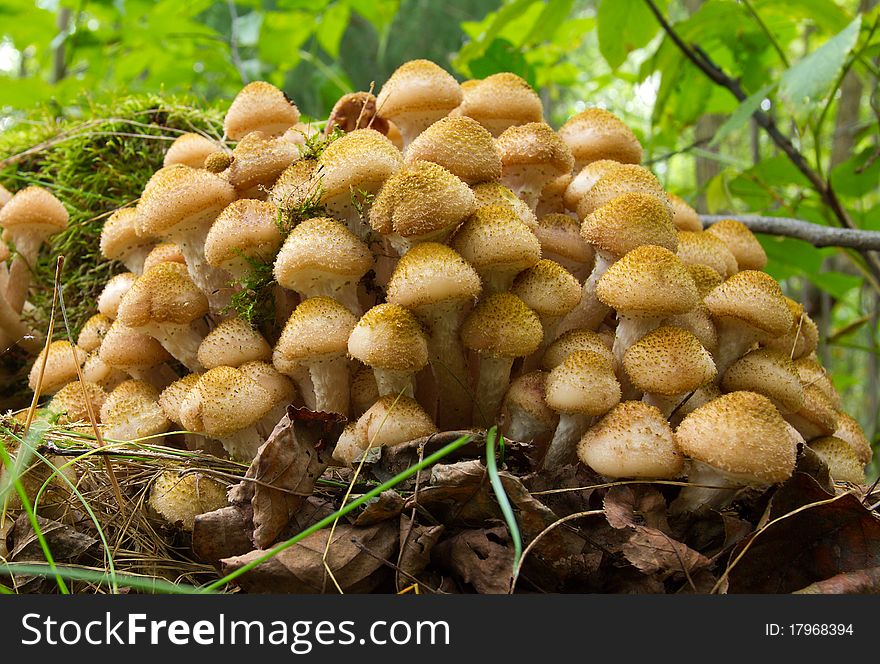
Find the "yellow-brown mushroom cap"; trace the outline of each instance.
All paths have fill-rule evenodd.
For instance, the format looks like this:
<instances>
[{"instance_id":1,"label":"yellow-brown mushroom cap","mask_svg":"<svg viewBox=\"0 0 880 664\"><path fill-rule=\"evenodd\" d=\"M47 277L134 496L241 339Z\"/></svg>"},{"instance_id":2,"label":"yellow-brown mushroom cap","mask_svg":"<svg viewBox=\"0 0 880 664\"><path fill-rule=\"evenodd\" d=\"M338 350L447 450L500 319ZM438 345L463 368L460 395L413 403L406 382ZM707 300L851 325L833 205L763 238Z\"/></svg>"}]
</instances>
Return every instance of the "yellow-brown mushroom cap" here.
<instances>
[{"instance_id":1,"label":"yellow-brown mushroom cap","mask_svg":"<svg viewBox=\"0 0 880 664\"><path fill-rule=\"evenodd\" d=\"M521 273L515 279L510 292L518 297L540 316L561 317L571 311L579 302L581 295L581 286L571 273L554 261L543 259Z\"/></svg>"},{"instance_id":2,"label":"yellow-brown mushroom cap","mask_svg":"<svg viewBox=\"0 0 880 664\"><path fill-rule=\"evenodd\" d=\"M186 265L185 259L178 245L168 242L164 242L156 245L147 256L144 261L143 270L144 272L160 262L175 262Z\"/></svg>"},{"instance_id":3,"label":"yellow-brown mushroom cap","mask_svg":"<svg viewBox=\"0 0 880 664\"><path fill-rule=\"evenodd\" d=\"M532 266L540 260L541 250L539 241L528 227L507 207L492 205L479 208L461 225L449 244L478 271L493 269L503 269L518 272Z\"/></svg>"},{"instance_id":4,"label":"yellow-brown mushroom cap","mask_svg":"<svg viewBox=\"0 0 880 664\"><path fill-rule=\"evenodd\" d=\"M604 175L621 165L618 161L607 159L599 159L583 166L570 181L563 195L563 201L566 208L575 213L581 200Z\"/></svg>"},{"instance_id":5,"label":"yellow-brown mushroom cap","mask_svg":"<svg viewBox=\"0 0 880 664\"><path fill-rule=\"evenodd\" d=\"M598 249L618 257L623 255L641 245L654 245L663 247L674 252L678 245L678 240L668 208L654 196L635 192L626 192L598 208L583 220L581 233L585 240Z\"/></svg>"},{"instance_id":6,"label":"yellow-brown mushroom cap","mask_svg":"<svg viewBox=\"0 0 880 664\"><path fill-rule=\"evenodd\" d=\"M54 341L41 351L36 358L29 372L28 383L31 390L36 390L39 381L42 394L54 394L66 384L77 378L77 368L81 366L85 360L86 354L83 350L71 345L68 341ZM45 357L45 369L42 368Z\"/></svg>"},{"instance_id":7,"label":"yellow-brown mushroom cap","mask_svg":"<svg viewBox=\"0 0 880 664\"><path fill-rule=\"evenodd\" d=\"M426 366L428 359L427 339L418 321L408 310L395 304L385 303L373 307L364 314L351 331L348 341L348 351L351 356L370 366L386 369L414 372Z\"/></svg>"},{"instance_id":8,"label":"yellow-brown mushroom cap","mask_svg":"<svg viewBox=\"0 0 880 664\"><path fill-rule=\"evenodd\" d=\"M164 155L163 166L168 166L174 164L183 164L195 168L204 168L206 158L211 154L217 151L219 147L217 143L200 134L189 132L180 135L174 140Z\"/></svg>"},{"instance_id":9,"label":"yellow-brown mushroom cap","mask_svg":"<svg viewBox=\"0 0 880 664\"><path fill-rule=\"evenodd\" d=\"M131 272L126 272L115 275L108 280L98 297L97 306L98 312L113 320L117 318L119 306L123 297L138 279L137 275Z\"/></svg>"},{"instance_id":10,"label":"yellow-brown mushroom cap","mask_svg":"<svg viewBox=\"0 0 880 664\"><path fill-rule=\"evenodd\" d=\"M447 114L462 102L462 91L457 81L447 72L429 60L418 59L406 62L396 69L380 90L376 102L379 115L392 121L399 126L407 115L422 115L429 114L437 119Z\"/></svg>"},{"instance_id":11,"label":"yellow-brown mushroom cap","mask_svg":"<svg viewBox=\"0 0 880 664\"><path fill-rule=\"evenodd\" d=\"M216 367L201 375L196 385L188 392L180 406L180 414L182 422L189 430L204 433L212 437L221 438L251 426L269 412L273 405L270 393L253 380L247 377L236 368L220 366Z\"/></svg>"},{"instance_id":12,"label":"yellow-brown mushroom cap","mask_svg":"<svg viewBox=\"0 0 880 664\"><path fill-rule=\"evenodd\" d=\"M269 392L274 404L287 404L294 403L299 398L296 386L288 377L276 370L272 364L259 360L255 360L244 363L237 368L242 374L254 381Z\"/></svg>"},{"instance_id":13,"label":"yellow-brown mushroom cap","mask_svg":"<svg viewBox=\"0 0 880 664\"><path fill-rule=\"evenodd\" d=\"M650 332L629 347L623 357L623 366L632 383L638 390L649 393L670 396L688 393L711 381L716 376L716 368L711 356L694 335L683 329L667 326L662 326Z\"/></svg>"},{"instance_id":14,"label":"yellow-brown mushroom cap","mask_svg":"<svg viewBox=\"0 0 880 664\"><path fill-rule=\"evenodd\" d=\"M833 405L835 409L841 409L841 398L835 387L827 371L814 359L808 356L799 358L793 362L801 382L806 386L814 386L820 390L828 399Z\"/></svg>"},{"instance_id":15,"label":"yellow-brown mushroom cap","mask_svg":"<svg viewBox=\"0 0 880 664\"><path fill-rule=\"evenodd\" d=\"M0 210L0 226L9 234L25 233L37 236L42 239L66 229L68 224L69 215L63 204L51 193L46 189L36 186L30 186L17 192Z\"/></svg>"},{"instance_id":16,"label":"yellow-brown mushroom cap","mask_svg":"<svg viewBox=\"0 0 880 664\"><path fill-rule=\"evenodd\" d=\"M686 201L676 194L669 193L667 194L673 215L673 223L678 230L685 231L699 232L703 230L702 223L698 214L694 208L689 205Z\"/></svg>"},{"instance_id":17,"label":"yellow-brown mushroom cap","mask_svg":"<svg viewBox=\"0 0 880 664\"><path fill-rule=\"evenodd\" d=\"M217 366L226 366L237 367L246 362L271 359L272 350L265 338L244 319L233 317L221 321L203 340L198 349L197 354L199 363L208 370Z\"/></svg>"},{"instance_id":18,"label":"yellow-brown mushroom cap","mask_svg":"<svg viewBox=\"0 0 880 664\"><path fill-rule=\"evenodd\" d=\"M494 136L498 136L511 126L541 121L543 117L543 107L539 96L523 78L508 72L501 72L480 80L468 81L460 85L463 97L459 106L449 113L453 116L468 116L479 122Z\"/></svg>"},{"instance_id":19,"label":"yellow-brown mushroom cap","mask_svg":"<svg viewBox=\"0 0 880 664\"><path fill-rule=\"evenodd\" d=\"M509 293L497 293L481 301L465 320L461 329L461 340L467 348L496 357L523 357L529 355L537 350L543 337L543 330L537 314L526 306L521 299Z\"/></svg>"},{"instance_id":20,"label":"yellow-brown mushroom cap","mask_svg":"<svg viewBox=\"0 0 880 664\"><path fill-rule=\"evenodd\" d=\"M406 149L405 160L408 164L424 161L436 163L469 185L498 180L501 176L501 159L492 136L485 128L476 121L468 117L447 117L439 120L422 132Z\"/></svg>"},{"instance_id":21,"label":"yellow-brown mushroom cap","mask_svg":"<svg viewBox=\"0 0 880 664\"><path fill-rule=\"evenodd\" d=\"M288 141L269 136L260 131L254 131L243 137L232 152L232 160L222 174L235 188L240 196L263 197L267 189L272 187L282 172L301 156L298 146Z\"/></svg>"},{"instance_id":22,"label":"yellow-brown mushroom cap","mask_svg":"<svg viewBox=\"0 0 880 664\"><path fill-rule=\"evenodd\" d=\"M569 261L588 265L593 259L593 249L582 236L580 230L581 226L577 220L566 214L558 213L551 213L541 216L536 226L532 228L533 232L538 239L542 250L542 254L552 254Z\"/></svg>"},{"instance_id":23,"label":"yellow-brown mushroom cap","mask_svg":"<svg viewBox=\"0 0 880 664\"><path fill-rule=\"evenodd\" d=\"M717 237L706 232L678 231L678 248L676 252L680 259L687 265L704 265L711 268L724 279L738 272L737 261L724 242Z\"/></svg>"},{"instance_id":24,"label":"yellow-brown mushroom cap","mask_svg":"<svg viewBox=\"0 0 880 664\"><path fill-rule=\"evenodd\" d=\"M198 472L180 473L176 471L164 471L158 475L151 485L148 505L171 525L179 525L182 530L190 533L193 529L196 516L222 508L227 505L226 488L220 481Z\"/></svg>"},{"instance_id":25,"label":"yellow-brown mushroom cap","mask_svg":"<svg viewBox=\"0 0 880 664\"><path fill-rule=\"evenodd\" d=\"M118 310L118 317L121 323L129 327L139 327L154 323L169 323L177 325L188 325L209 312L208 300L191 279L185 266L178 263L164 262L156 265L142 275L123 297Z\"/></svg>"},{"instance_id":26,"label":"yellow-brown mushroom cap","mask_svg":"<svg viewBox=\"0 0 880 664\"><path fill-rule=\"evenodd\" d=\"M852 417L845 412L839 410L838 415L838 427L834 434L836 437L846 441L855 451L862 464L866 464L870 463L873 456L873 451L869 440L860 424Z\"/></svg>"},{"instance_id":27,"label":"yellow-brown mushroom cap","mask_svg":"<svg viewBox=\"0 0 880 664\"><path fill-rule=\"evenodd\" d=\"M746 270L737 273L705 295L704 302L714 318L732 318L743 322L772 336L785 334L793 324L792 315L784 299L779 284L771 277L765 273L751 270Z\"/></svg>"},{"instance_id":28,"label":"yellow-brown mushroom cap","mask_svg":"<svg viewBox=\"0 0 880 664\"><path fill-rule=\"evenodd\" d=\"M736 258L739 270L761 270L766 266L767 258L765 251L753 233L743 223L728 218L715 223L708 227L707 231L723 240Z\"/></svg>"},{"instance_id":29,"label":"yellow-brown mushroom cap","mask_svg":"<svg viewBox=\"0 0 880 664\"><path fill-rule=\"evenodd\" d=\"M548 371L561 364L568 355L575 351L589 351L601 355L611 362L613 357L611 349L601 336L592 330L584 329L573 329L562 334L546 348L541 365Z\"/></svg>"},{"instance_id":30,"label":"yellow-brown mushroom cap","mask_svg":"<svg viewBox=\"0 0 880 664\"><path fill-rule=\"evenodd\" d=\"M380 399L359 418L357 425L365 437L366 443L376 447L393 447L437 432L437 427L417 401L404 395L386 395Z\"/></svg>"},{"instance_id":31,"label":"yellow-brown mushroom cap","mask_svg":"<svg viewBox=\"0 0 880 664\"><path fill-rule=\"evenodd\" d=\"M182 426L180 414L180 407L189 391L195 387L201 377L202 373L191 373L178 380L173 382L162 391L158 398L158 402L166 418L177 425Z\"/></svg>"},{"instance_id":32,"label":"yellow-brown mushroom cap","mask_svg":"<svg viewBox=\"0 0 880 664\"><path fill-rule=\"evenodd\" d=\"M545 389L545 402L557 412L593 416L604 414L620 401L621 391L611 363L604 355L589 351L576 350L568 354L562 363L552 369L547 378Z\"/></svg>"},{"instance_id":33,"label":"yellow-brown mushroom cap","mask_svg":"<svg viewBox=\"0 0 880 664\"><path fill-rule=\"evenodd\" d=\"M798 412L804 404L804 391L794 364L788 355L779 351L768 349L759 349L750 352L740 358L729 367L722 378L721 387L725 392L744 391L756 392L768 397L783 411Z\"/></svg>"},{"instance_id":34,"label":"yellow-brown mushroom cap","mask_svg":"<svg viewBox=\"0 0 880 664\"><path fill-rule=\"evenodd\" d=\"M267 199L283 212L298 210L306 206L310 200L316 201L321 191L320 180L318 173L318 160L309 158L295 161L283 171L274 184Z\"/></svg>"},{"instance_id":35,"label":"yellow-brown mushroom cap","mask_svg":"<svg viewBox=\"0 0 880 664\"><path fill-rule=\"evenodd\" d=\"M534 229L537 224L537 218L527 203L518 197L508 187L496 182L476 184L472 189L477 208L495 205L500 205L508 208L529 228Z\"/></svg>"},{"instance_id":36,"label":"yellow-brown mushroom cap","mask_svg":"<svg viewBox=\"0 0 880 664\"><path fill-rule=\"evenodd\" d=\"M618 196L628 192L633 192L653 195L665 205L669 205L667 195L656 176L647 169L635 164L621 164L614 168L608 169L589 190L581 198L577 205L576 212L581 219Z\"/></svg>"},{"instance_id":37,"label":"yellow-brown mushroom cap","mask_svg":"<svg viewBox=\"0 0 880 664\"><path fill-rule=\"evenodd\" d=\"M815 351L818 345L819 332L815 323L804 310L803 305L786 296L785 300L793 317L793 325L786 334L766 339L762 342L764 346L785 352L795 360L799 359Z\"/></svg>"},{"instance_id":38,"label":"yellow-brown mushroom cap","mask_svg":"<svg viewBox=\"0 0 880 664\"><path fill-rule=\"evenodd\" d=\"M89 421L89 403L91 404L93 415L98 418L103 404L108 395L100 385L87 381L74 380L63 387L54 395L49 405L49 410L59 416L58 423L63 424Z\"/></svg>"},{"instance_id":39,"label":"yellow-brown mushroom cap","mask_svg":"<svg viewBox=\"0 0 880 664\"><path fill-rule=\"evenodd\" d=\"M723 283L724 279L712 268L702 264L691 264L687 266L699 293L701 299L717 286Z\"/></svg>"},{"instance_id":40,"label":"yellow-brown mushroom cap","mask_svg":"<svg viewBox=\"0 0 880 664\"><path fill-rule=\"evenodd\" d=\"M286 363L297 363L345 354L347 350L349 336L357 321L354 315L343 305L332 299L325 297L312 297L301 302L290 316L275 347L273 355L273 363L280 371Z\"/></svg>"},{"instance_id":41,"label":"yellow-brown mushroom cap","mask_svg":"<svg viewBox=\"0 0 880 664\"><path fill-rule=\"evenodd\" d=\"M420 308L444 302L459 302L464 303L476 299L481 291L480 279L473 267L453 249L445 245L430 242L416 245L401 257L387 285L387 301L416 311Z\"/></svg>"},{"instance_id":42,"label":"yellow-brown mushroom cap","mask_svg":"<svg viewBox=\"0 0 880 664\"><path fill-rule=\"evenodd\" d=\"M676 442L687 456L734 475L748 483L759 484L772 484L782 482L793 473L796 450L795 442L785 422L767 397L749 391L738 391L721 396L696 409L685 417L675 432Z\"/></svg>"},{"instance_id":43,"label":"yellow-brown mushroom cap","mask_svg":"<svg viewBox=\"0 0 880 664\"><path fill-rule=\"evenodd\" d=\"M233 202L224 209L213 223L205 239L204 253L206 261L214 267L226 267L232 264L247 264L246 258L262 261L271 261L281 246L282 239L277 220L277 209L273 204L257 200L244 199Z\"/></svg>"},{"instance_id":44,"label":"yellow-brown mushroom cap","mask_svg":"<svg viewBox=\"0 0 880 664\"><path fill-rule=\"evenodd\" d=\"M814 384L805 384L803 388L804 398L803 406L794 414L796 426L807 440L824 435L833 435L838 428L838 412L834 403L820 387ZM801 427L800 424L806 424L806 427Z\"/></svg>"},{"instance_id":45,"label":"yellow-brown mushroom cap","mask_svg":"<svg viewBox=\"0 0 880 664\"><path fill-rule=\"evenodd\" d=\"M224 131L231 140L239 140L252 131L259 130L271 135L280 135L298 122L300 115L298 108L286 96L280 89L266 82L258 81L247 84L233 99L224 119Z\"/></svg>"},{"instance_id":46,"label":"yellow-brown mushroom cap","mask_svg":"<svg viewBox=\"0 0 880 664\"><path fill-rule=\"evenodd\" d=\"M101 421L105 428L105 436L126 441L166 432L171 424L158 403L159 393L157 389L147 382L139 380L127 380L120 384L107 396L101 409Z\"/></svg>"},{"instance_id":47,"label":"yellow-brown mushroom cap","mask_svg":"<svg viewBox=\"0 0 880 664\"><path fill-rule=\"evenodd\" d=\"M866 480L864 465L856 452L845 440L832 436L826 436L810 441L809 446L826 464L833 480L858 484L864 484Z\"/></svg>"},{"instance_id":48,"label":"yellow-brown mushroom cap","mask_svg":"<svg viewBox=\"0 0 880 664\"><path fill-rule=\"evenodd\" d=\"M642 147L630 128L612 112L594 106L577 114L564 123L558 133L569 147L577 163L582 165L602 159L608 159L623 163L640 164L642 157Z\"/></svg>"},{"instance_id":49,"label":"yellow-brown mushroom cap","mask_svg":"<svg viewBox=\"0 0 880 664\"><path fill-rule=\"evenodd\" d=\"M77 339L77 346L86 352L89 353L99 348L104 337L112 324L113 321L105 315L99 313L90 317L81 328L80 333Z\"/></svg>"},{"instance_id":50,"label":"yellow-brown mushroom cap","mask_svg":"<svg viewBox=\"0 0 880 664\"><path fill-rule=\"evenodd\" d=\"M550 126L542 122L533 122L522 125L513 126L504 131L495 141L501 158L502 168L506 172L509 168L525 166L537 168L545 176L551 179L571 171L574 161L567 146Z\"/></svg>"},{"instance_id":51,"label":"yellow-brown mushroom cap","mask_svg":"<svg viewBox=\"0 0 880 664\"><path fill-rule=\"evenodd\" d=\"M351 190L376 191L403 163L402 155L387 138L378 132L368 129L360 129L346 134L328 145L319 157L317 168L320 175L322 200L326 200L340 196L351 196Z\"/></svg>"},{"instance_id":52,"label":"yellow-brown mushroom cap","mask_svg":"<svg viewBox=\"0 0 880 664\"><path fill-rule=\"evenodd\" d=\"M147 238L143 238L137 234L137 210L133 207L117 209L105 222L100 237L99 244L102 256L110 260L123 260L134 251L150 246L152 242Z\"/></svg>"},{"instance_id":53,"label":"yellow-brown mushroom cap","mask_svg":"<svg viewBox=\"0 0 880 664\"><path fill-rule=\"evenodd\" d=\"M171 359L171 356L156 339L124 325L117 319L107 332L98 351L100 359L111 367L126 371L148 369Z\"/></svg>"}]
</instances>

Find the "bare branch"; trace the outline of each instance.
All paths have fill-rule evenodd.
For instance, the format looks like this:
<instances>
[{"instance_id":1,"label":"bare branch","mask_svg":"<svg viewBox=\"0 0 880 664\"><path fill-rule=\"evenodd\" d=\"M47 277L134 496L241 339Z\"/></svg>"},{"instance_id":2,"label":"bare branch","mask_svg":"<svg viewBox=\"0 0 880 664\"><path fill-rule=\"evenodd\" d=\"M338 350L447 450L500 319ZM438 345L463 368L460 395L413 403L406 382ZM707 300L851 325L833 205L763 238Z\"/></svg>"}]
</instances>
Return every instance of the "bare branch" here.
<instances>
[{"instance_id":1,"label":"bare branch","mask_svg":"<svg viewBox=\"0 0 880 664\"><path fill-rule=\"evenodd\" d=\"M807 242L816 247L845 247L863 251L880 251L880 232L866 230L841 228L824 226L793 218L752 215L699 215L705 227L725 219L733 219L742 223L754 232L799 239Z\"/></svg>"}]
</instances>

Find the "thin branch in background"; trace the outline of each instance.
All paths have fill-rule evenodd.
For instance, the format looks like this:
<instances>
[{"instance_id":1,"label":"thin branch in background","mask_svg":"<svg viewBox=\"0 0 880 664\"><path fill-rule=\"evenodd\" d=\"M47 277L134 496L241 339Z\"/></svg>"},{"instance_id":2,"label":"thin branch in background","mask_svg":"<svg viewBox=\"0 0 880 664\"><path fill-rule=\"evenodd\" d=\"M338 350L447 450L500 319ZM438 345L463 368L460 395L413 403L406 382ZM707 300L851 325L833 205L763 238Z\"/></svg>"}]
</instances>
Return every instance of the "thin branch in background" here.
<instances>
[{"instance_id":1,"label":"thin branch in background","mask_svg":"<svg viewBox=\"0 0 880 664\"><path fill-rule=\"evenodd\" d=\"M648 167L666 161L678 155L685 154L710 142L711 138L708 137L697 140L686 146L676 150L662 154L649 160L644 161L643 166Z\"/></svg>"},{"instance_id":2,"label":"thin branch in background","mask_svg":"<svg viewBox=\"0 0 880 664\"><path fill-rule=\"evenodd\" d=\"M230 34L229 41L230 53L233 65L238 72L243 84L249 83L249 79L246 72L240 55L238 41L238 16L234 0L227 0L227 5L230 16Z\"/></svg>"},{"instance_id":3,"label":"thin branch in background","mask_svg":"<svg viewBox=\"0 0 880 664\"><path fill-rule=\"evenodd\" d=\"M824 226L793 218L755 215L700 215L701 221L708 226L724 219L733 219L742 223L754 232L787 237L803 240L816 247L843 247L855 249L859 251L880 251L880 232L874 231Z\"/></svg>"}]
</instances>

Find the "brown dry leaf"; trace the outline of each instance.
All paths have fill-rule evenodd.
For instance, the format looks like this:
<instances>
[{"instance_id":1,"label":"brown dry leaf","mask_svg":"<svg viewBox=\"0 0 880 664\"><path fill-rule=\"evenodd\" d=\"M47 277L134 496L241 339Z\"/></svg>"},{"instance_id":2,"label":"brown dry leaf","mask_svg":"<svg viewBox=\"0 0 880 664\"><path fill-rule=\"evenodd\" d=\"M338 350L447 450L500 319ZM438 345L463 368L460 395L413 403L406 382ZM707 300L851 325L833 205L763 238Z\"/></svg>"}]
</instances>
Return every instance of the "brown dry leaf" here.
<instances>
[{"instance_id":1,"label":"brown dry leaf","mask_svg":"<svg viewBox=\"0 0 880 664\"><path fill-rule=\"evenodd\" d=\"M463 582L471 585L479 594L506 594L510 587L513 558L513 550L507 529L502 526L489 529L471 529L465 530L439 543L434 549L432 560L439 566L448 570Z\"/></svg>"},{"instance_id":2,"label":"brown dry leaf","mask_svg":"<svg viewBox=\"0 0 880 664\"><path fill-rule=\"evenodd\" d=\"M400 553L397 565L407 576L398 572L396 580L398 592L402 590L413 583L413 578L417 578L423 573L430 563L431 552L446 528L442 525L429 526L413 523L412 519L406 515L401 515L400 524Z\"/></svg>"},{"instance_id":3,"label":"brown dry leaf","mask_svg":"<svg viewBox=\"0 0 880 664\"><path fill-rule=\"evenodd\" d=\"M230 506L196 516L192 536L192 551L199 559L217 566L221 559L246 553L254 548L251 536L253 529L253 511L249 504Z\"/></svg>"},{"instance_id":4,"label":"brown dry leaf","mask_svg":"<svg viewBox=\"0 0 880 664\"><path fill-rule=\"evenodd\" d=\"M74 562L98 542L96 538L84 533L77 531L74 527L37 516L37 520L47 545L52 554L53 559L57 562ZM37 561L46 561L37 536L32 527L27 514L23 513L16 519L12 536L14 544L10 554L9 559L16 562Z\"/></svg>"},{"instance_id":5,"label":"brown dry leaf","mask_svg":"<svg viewBox=\"0 0 880 664\"><path fill-rule=\"evenodd\" d=\"M373 526L363 528L347 524L338 524L330 544L326 561L336 581L345 593L372 592L387 576L388 569L384 561L392 561L398 545L398 524L393 521L384 521ZM239 577L236 581L245 591L252 593L335 593L337 590L322 561L331 529L324 529L313 534ZM227 574L264 555L265 551L256 550L244 555L227 558L221 561L223 574Z\"/></svg>"},{"instance_id":6,"label":"brown dry leaf","mask_svg":"<svg viewBox=\"0 0 880 664\"><path fill-rule=\"evenodd\" d=\"M627 560L644 573L665 579L677 573L693 577L695 572L709 568L711 561L700 553L675 540L670 536L656 529L637 525L633 525L634 533L628 542L623 545L623 553Z\"/></svg>"},{"instance_id":7,"label":"brown dry leaf","mask_svg":"<svg viewBox=\"0 0 880 664\"><path fill-rule=\"evenodd\" d=\"M731 554L731 562L742 556L729 573L730 591L740 593L789 593L843 573L855 572L880 566L880 519L851 494L845 494L826 504L813 505L833 498L813 477L797 471L774 495L770 504L770 523L766 528L741 541ZM792 513L803 506L802 512ZM776 521L787 514L792 515Z\"/></svg>"},{"instance_id":8,"label":"brown dry leaf","mask_svg":"<svg viewBox=\"0 0 880 664\"><path fill-rule=\"evenodd\" d=\"M620 485L609 488L604 499L604 507L607 520L612 527L620 529L639 525L643 525L669 533L669 525L667 521L667 504L661 493L649 485Z\"/></svg>"},{"instance_id":9,"label":"brown dry leaf","mask_svg":"<svg viewBox=\"0 0 880 664\"><path fill-rule=\"evenodd\" d=\"M389 519L399 516L405 503L404 499L400 494L393 490L387 490L367 502L363 510L358 514L353 523L358 526L368 526ZM356 499L356 496L351 496L352 500Z\"/></svg>"},{"instance_id":10,"label":"brown dry leaf","mask_svg":"<svg viewBox=\"0 0 880 664\"><path fill-rule=\"evenodd\" d=\"M842 573L825 580L814 583L795 592L797 594L880 594L880 566L867 569L859 570L852 572Z\"/></svg>"}]
</instances>

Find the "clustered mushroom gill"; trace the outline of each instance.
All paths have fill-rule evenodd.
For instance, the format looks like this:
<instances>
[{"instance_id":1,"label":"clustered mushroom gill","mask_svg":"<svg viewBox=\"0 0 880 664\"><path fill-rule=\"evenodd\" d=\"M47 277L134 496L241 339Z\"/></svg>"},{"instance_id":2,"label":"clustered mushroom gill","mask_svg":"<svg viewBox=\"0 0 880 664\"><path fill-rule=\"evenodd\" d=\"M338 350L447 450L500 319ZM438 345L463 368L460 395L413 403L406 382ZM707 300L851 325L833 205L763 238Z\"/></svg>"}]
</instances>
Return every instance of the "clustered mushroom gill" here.
<instances>
[{"instance_id":1,"label":"clustered mushroom gill","mask_svg":"<svg viewBox=\"0 0 880 664\"><path fill-rule=\"evenodd\" d=\"M780 483L792 473L798 444L811 444L839 480L862 481L871 452L861 428L841 410L840 398L816 356L817 328L809 316L763 269L768 258L747 227L730 219L704 229L696 212L641 165L642 145L626 124L607 110L588 108L554 131L544 120L540 97L517 75L501 74L461 84L431 61L402 64L375 96L361 92L341 99L322 131L302 122L296 105L269 83L250 83L233 99L226 117L224 142L186 133L173 143L136 205L109 216L101 240L102 253L128 269L109 282L75 347L59 342L50 345L41 389L64 405L80 377L112 435L123 438L186 430L178 442L249 461L291 403L341 414L351 422L337 450L337 464L356 463L369 448L395 444L436 431L500 425L504 434L541 449L543 470L580 462L607 478L691 479L675 503L676 510L723 503L740 487ZM64 206L46 189L30 187L11 195L0 187L0 221L6 242L0 265L0 341L7 345L30 337L20 318L31 265L44 242L68 223ZM261 298L270 304L257 318Z\"/></svg>"}]
</instances>

